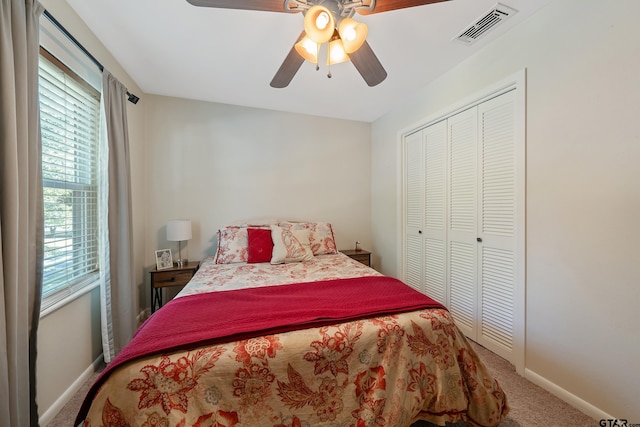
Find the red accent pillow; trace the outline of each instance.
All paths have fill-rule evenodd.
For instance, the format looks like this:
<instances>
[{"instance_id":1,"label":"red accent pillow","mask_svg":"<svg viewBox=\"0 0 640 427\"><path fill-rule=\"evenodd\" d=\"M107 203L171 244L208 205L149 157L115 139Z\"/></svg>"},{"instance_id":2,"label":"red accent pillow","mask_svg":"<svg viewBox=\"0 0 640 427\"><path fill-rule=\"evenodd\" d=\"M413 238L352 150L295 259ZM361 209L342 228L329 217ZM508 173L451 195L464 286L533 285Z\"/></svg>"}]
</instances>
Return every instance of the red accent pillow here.
<instances>
[{"instance_id":1,"label":"red accent pillow","mask_svg":"<svg viewBox=\"0 0 640 427\"><path fill-rule=\"evenodd\" d=\"M248 263L253 263L270 262L272 257L273 243L270 229L250 228L247 229L248 235Z\"/></svg>"}]
</instances>

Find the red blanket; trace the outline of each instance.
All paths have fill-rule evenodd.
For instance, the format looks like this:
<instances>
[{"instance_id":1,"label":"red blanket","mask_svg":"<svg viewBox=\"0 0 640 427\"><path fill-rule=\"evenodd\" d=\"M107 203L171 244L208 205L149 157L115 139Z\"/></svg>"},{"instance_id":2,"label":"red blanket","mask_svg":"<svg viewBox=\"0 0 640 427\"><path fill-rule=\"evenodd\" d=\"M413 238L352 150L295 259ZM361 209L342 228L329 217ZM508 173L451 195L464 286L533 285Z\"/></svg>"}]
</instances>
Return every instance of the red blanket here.
<instances>
[{"instance_id":1,"label":"red blanket","mask_svg":"<svg viewBox=\"0 0 640 427\"><path fill-rule=\"evenodd\" d=\"M411 288L399 280L386 276L366 277L254 288L186 296L171 301L153 315L142 325L128 345L118 354L92 386L83 404L75 425L82 421L89 407L93 396L111 371L120 364L143 356L206 345L234 341L313 327L318 327L353 320L429 308L444 308L441 304Z\"/></svg>"}]
</instances>

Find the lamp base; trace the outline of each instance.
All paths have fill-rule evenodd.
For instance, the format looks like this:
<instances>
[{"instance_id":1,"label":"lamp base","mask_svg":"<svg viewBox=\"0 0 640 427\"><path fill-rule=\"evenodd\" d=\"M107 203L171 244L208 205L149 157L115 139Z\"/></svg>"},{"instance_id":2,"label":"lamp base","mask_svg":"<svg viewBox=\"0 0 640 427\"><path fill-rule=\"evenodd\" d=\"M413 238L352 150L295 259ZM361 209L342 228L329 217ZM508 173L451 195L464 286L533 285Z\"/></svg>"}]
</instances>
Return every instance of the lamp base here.
<instances>
[{"instance_id":1,"label":"lamp base","mask_svg":"<svg viewBox=\"0 0 640 427\"><path fill-rule=\"evenodd\" d=\"M177 261L176 260L177 266L177 267L181 268L184 267L188 264L188 260L186 258L182 258L181 251L181 241L179 241L179 257Z\"/></svg>"}]
</instances>

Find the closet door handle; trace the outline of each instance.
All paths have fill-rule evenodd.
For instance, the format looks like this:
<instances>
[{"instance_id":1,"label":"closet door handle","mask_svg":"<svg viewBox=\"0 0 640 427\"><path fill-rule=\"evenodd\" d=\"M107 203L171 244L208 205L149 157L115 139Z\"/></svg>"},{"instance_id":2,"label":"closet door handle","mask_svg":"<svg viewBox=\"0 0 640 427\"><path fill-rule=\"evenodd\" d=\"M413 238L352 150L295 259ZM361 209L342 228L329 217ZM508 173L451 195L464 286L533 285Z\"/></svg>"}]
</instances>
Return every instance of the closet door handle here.
<instances>
[{"instance_id":1,"label":"closet door handle","mask_svg":"<svg viewBox=\"0 0 640 427\"><path fill-rule=\"evenodd\" d=\"M418 233L421 234L422 234L422 230L418 230Z\"/></svg>"},{"instance_id":2,"label":"closet door handle","mask_svg":"<svg viewBox=\"0 0 640 427\"><path fill-rule=\"evenodd\" d=\"M481 237L477 237L477 242L482 242L482 238Z\"/></svg>"}]
</instances>

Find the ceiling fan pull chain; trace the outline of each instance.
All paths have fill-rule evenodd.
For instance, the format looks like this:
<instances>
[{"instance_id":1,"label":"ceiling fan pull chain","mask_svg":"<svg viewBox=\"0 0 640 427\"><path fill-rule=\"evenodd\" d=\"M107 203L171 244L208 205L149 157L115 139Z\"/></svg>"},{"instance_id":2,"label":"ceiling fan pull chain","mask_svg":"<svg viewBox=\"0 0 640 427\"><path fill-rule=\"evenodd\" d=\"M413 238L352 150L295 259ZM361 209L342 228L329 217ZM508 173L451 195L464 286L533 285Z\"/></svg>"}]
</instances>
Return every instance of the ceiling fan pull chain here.
<instances>
[{"instance_id":1,"label":"ceiling fan pull chain","mask_svg":"<svg viewBox=\"0 0 640 427\"><path fill-rule=\"evenodd\" d=\"M317 46L316 63L316 71L318 71L320 69L319 64L320 50L320 46L321 46L318 42Z\"/></svg>"}]
</instances>

